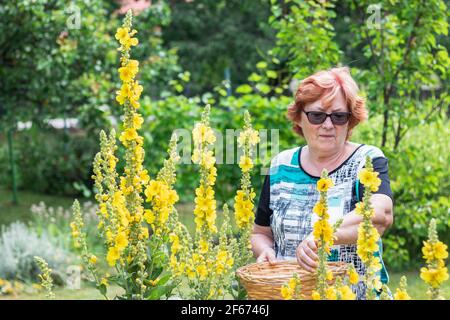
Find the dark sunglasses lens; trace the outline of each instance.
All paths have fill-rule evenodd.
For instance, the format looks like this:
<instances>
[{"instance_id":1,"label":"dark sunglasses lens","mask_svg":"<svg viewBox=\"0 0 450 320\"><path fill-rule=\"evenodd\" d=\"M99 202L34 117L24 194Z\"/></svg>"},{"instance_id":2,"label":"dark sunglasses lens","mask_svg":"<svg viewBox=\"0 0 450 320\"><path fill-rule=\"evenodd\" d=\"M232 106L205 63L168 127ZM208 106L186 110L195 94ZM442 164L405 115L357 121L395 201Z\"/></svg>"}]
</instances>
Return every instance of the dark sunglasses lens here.
<instances>
[{"instance_id":1,"label":"dark sunglasses lens","mask_svg":"<svg viewBox=\"0 0 450 320\"><path fill-rule=\"evenodd\" d=\"M346 124L349 119L349 114L347 113L332 113L331 115L331 119L334 124L341 125Z\"/></svg>"},{"instance_id":2,"label":"dark sunglasses lens","mask_svg":"<svg viewBox=\"0 0 450 320\"><path fill-rule=\"evenodd\" d=\"M320 124L324 122L326 118L326 113L322 112L309 112L308 114L308 118L311 123L314 124Z\"/></svg>"}]
</instances>

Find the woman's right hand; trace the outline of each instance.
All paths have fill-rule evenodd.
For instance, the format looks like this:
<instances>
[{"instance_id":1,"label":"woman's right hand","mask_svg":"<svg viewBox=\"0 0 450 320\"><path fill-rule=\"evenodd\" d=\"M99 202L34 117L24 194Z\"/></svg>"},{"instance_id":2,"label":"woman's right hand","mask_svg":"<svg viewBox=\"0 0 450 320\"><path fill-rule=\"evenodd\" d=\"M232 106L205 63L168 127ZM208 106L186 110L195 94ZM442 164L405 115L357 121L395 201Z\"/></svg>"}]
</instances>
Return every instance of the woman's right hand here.
<instances>
[{"instance_id":1,"label":"woman's right hand","mask_svg":"<svg viewBox=\"0 0 450 320\"><path fill-rule=\"evenodd\" d=\"M258 257L257 256L256 262L269 262L269 264L273 264L277 261L274 249L269 247L267 247L262 251Z\"/></svg>"}]
</instances>

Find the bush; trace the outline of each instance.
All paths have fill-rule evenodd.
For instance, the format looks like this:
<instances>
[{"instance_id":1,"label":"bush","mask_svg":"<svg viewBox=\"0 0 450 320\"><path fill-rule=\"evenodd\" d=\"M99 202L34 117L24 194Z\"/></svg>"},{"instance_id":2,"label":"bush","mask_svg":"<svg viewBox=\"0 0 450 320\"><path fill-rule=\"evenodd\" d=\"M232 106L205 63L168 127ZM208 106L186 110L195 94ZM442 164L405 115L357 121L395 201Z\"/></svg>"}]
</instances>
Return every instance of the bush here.
<instances>
[{"instance_id":1,"label":"bush","mask_svg":"<svg viewBox=\"0 0 450 320\"><path fill-rule=\"evenodd\" d=\"M73 196L83 194L89 197L90 193L85 190L91 189L92 183L90 177L91 163L95 154L97 141L96 137L87 137L80 133L66 135L63 131L44 128L33 128L29 130L17 132L14 137L13 147L14 151L18 186L19 189L25 189L41 193ZM3 174L0 183L10 185L11 179L7 145L5 145L0 153L0 160L2 167L9 174Z\"/></svg>"},{"instance_id":2,"label":"bush","mask_svg":"<svg viewBox=\"0 0 450 320\"><path fill-rule=\"evenodd\" d=\"M34 260L34 256L39 256L46 260L57 278L61 279L71 261L71 255L67 250L54 244L49 236L45 232L40 236L21 222L16 222L6 227L2 225L0 236L0 278L7 279L15 279L26 282L31 281L35 282L39 280L38 275L40 271Z\"/></svg>"},{"instance_id":3,"label":"bush","mask_svg":"<svg viewBox=\"0 0 450 320\"><path fill-rule=\"evenodd\" d=\"M447 119L443 119L427 124L423 124L409 130L396 151L391 145L382 149L389 161L389 173L394 199L394 225L383 235L384 253L383 258L390 270L397 271L408 269L417 269L423 262L421 251L422 243L427 237L428 224L431 218L436 218L439 235L444 243L450 243L450 202L448 198L450 191L450 173L447 168L450 158L448 151L448 142L449 128ZM376 145L380 145L382 120L380 115L357 127L352 140L361 143ZM429 140L433 136L433 143Z\"/></svg>"}]
</instances>

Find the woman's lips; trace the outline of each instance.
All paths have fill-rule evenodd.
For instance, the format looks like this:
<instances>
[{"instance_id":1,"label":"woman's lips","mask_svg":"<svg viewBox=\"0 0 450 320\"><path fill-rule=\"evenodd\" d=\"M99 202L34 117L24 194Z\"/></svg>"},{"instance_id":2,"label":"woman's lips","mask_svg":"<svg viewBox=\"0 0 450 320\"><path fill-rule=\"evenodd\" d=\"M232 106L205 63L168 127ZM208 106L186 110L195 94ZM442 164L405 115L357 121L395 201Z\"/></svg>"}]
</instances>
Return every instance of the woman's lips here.
<instances>
[{"instance_id":1,"label":"woman's lips","mask_svg":"<svg viewBox=\"0 0 450 320\"><path fill-rule=\"evenodd\" d=\"M335 136L333 135L319 135L319 137L332 138Z\"/></svg>"}]
</instances>

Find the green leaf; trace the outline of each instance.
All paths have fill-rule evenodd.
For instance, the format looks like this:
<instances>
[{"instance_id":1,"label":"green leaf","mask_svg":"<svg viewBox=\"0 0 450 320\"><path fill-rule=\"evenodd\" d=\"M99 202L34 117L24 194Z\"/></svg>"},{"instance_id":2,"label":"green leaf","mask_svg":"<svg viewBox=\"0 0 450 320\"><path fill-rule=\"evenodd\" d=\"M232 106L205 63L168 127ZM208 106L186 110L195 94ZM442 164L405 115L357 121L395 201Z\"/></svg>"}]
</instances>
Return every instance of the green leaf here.
<instances>
[{"instance_id":1,"label":"green leaf","mask_svg":"<svg viewBox=\"0 0 450 320\"><path fill-rule=\"evenodd\" d=\"M242 84L244 85L239 86L236 90L237 93L242 94L248 94L252 92L253 90L251 86L247 84Z\"/></svg>"},{"instance_id":2,"label":"green leaf","mask_svg":"<svg viewBox=\"0 0 450 320\"><path fill-rule=\"evenodd\" d=\"M262 78L261 76L255 73L252 73L248 78L249 81L254 82L259 82Z\"/></svg>"},{"instance_id":3,"label":"green leaf","mask_svg":"<svg viewBox=\"0 0 450 320\"><path fill-rule=\"evenodd\" d=\"M267 70L266 73L267 77L269 78L276 79L278 76L276 71L271 70Z\"/></svg>"},{"instance_id":4,"label":"green leaf","mask_svg":"<svg viewBox=\"0 0 450 320\"><path fill-rule=\"evenodd\" d=\"M263 61L259 62L256 64L256 66L258 69L263 69L267 68L267 63Z\"/></svg>"}]
</instances>

